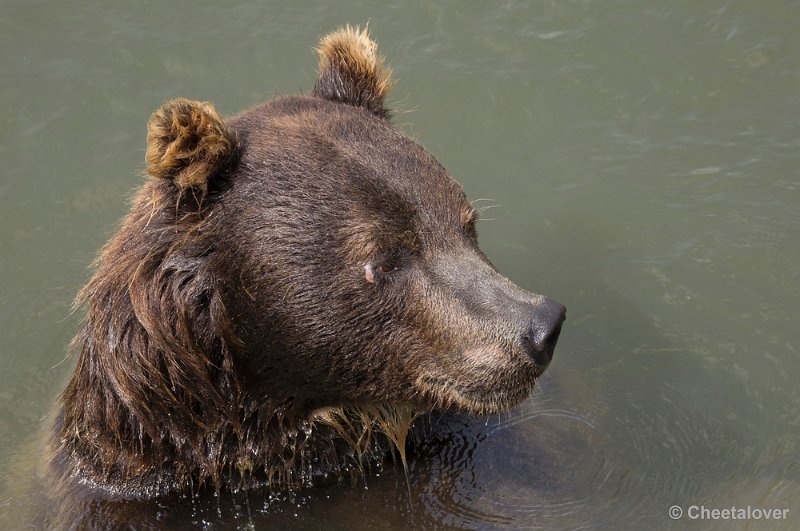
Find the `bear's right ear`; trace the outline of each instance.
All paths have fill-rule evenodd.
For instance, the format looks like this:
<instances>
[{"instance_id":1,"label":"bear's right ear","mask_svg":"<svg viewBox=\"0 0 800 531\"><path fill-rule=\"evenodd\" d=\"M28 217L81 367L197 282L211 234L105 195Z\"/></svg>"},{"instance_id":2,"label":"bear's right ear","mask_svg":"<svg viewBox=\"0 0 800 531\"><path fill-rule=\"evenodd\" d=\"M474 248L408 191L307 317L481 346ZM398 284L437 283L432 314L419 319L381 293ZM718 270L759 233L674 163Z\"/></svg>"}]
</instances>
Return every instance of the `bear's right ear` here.
<instances>
[{"instance_id":1,"label":"bear's right ear","mask_svg":"<svg viewBox=\"0 0 800 531\"><path fill-rule=\"evenodd\" d=\"M212 104L181 98L176 98L165 103L153 113L148 123L146 161L146 171L154 178L172 180L181 191L191 190L202 198L206 195L211 180L221 171L225 169L233 162L237 148L236 139L228 130Z\"/></svg>"},{"instance_id":2,"label":"bear's right ear","mask_svg":"<svg viewBox=\"0 0 800 531\"><path fill-rule=\"evenodd\" d=\"M395 83L391 80L391 70L383 66L383 57L377 53L377 44L369 38L368 29L360 30L347 25L321 38L317 51L320 58L318 70L318 78L313 91L314 95L330 100L364 108L383 118L387 118L391 112L384 107L384 99Z\"/></svg>"}]
</instances>

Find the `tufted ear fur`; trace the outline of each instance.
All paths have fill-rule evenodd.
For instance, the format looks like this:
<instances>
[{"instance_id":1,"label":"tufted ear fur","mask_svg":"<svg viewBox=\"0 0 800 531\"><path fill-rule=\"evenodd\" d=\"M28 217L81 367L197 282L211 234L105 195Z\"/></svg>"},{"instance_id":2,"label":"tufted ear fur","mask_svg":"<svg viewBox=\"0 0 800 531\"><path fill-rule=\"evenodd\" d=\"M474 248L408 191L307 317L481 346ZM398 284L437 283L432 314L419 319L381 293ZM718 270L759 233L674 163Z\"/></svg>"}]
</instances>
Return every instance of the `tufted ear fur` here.
<instances>
[{"instance_id":1,"label":"tufted ear fur","mask_svg":"<svg viewBox=\"0 0 800 531\"><path fill-rule=\"evenodd\" d=\"M154 178L172 180L182 192L189 189L203 198L208 191L210 181L221 171L225 170L232 162L237 149L236 139L228 130L212 104L183 98L176 98L165 103L153 113L148 123L146 161L148 173Z\"/></svg>"},{"instance_id":2,"label":"tufted ear fur","mask_svg":"<svg viewBox=\"0 0 800 531\"><path fill-rule=\"evenodd\" d=\"M315 96L364 108L383 118L389 117L389 112L384 106L385 97L395 84L390 78L391 70L383 66L383 57L377 53L377 44L370 39L367 27L363 30L346 25L322 38L317 49L320 58L318 70L318 78L313 91Z\"/></svg>"}]
</instances>

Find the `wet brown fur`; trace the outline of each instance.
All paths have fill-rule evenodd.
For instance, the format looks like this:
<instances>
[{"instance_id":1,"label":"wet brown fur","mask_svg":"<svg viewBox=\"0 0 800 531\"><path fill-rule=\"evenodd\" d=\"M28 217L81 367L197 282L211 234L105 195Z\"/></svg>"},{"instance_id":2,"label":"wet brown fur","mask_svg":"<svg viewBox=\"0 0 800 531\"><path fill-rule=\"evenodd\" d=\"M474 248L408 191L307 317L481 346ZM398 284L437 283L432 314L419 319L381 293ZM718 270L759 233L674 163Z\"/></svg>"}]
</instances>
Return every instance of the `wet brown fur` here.
<instances>
[{"instance_id":1,"label":"wet brown fur","mask_svg":"<svg viewBox=\"0 0 800 531\"><path fill-rule=\"evenodd\" d=\"M210 103L175 98L156 111L148 123L147 173L152 177L139 189L125 222L99 255L93 277L78 295L77 304L86 308L86 320L71 346L78 358L75 372L62 396L50 445L48 481L56 483L56 498L74 506L74 500L142 500L173 493L267 485L277 489L309 484L315 477L346 474L396 448L405 464L405 438L416 415L438 406L485 414L507 408L526 396L541 370L518 345L519 323L504 316L510 307L522 315L542 299L524 291L497 273L476 245L475 214L460 187L423 148L391 127L383 100L393 84L366 32L346 27L321 40L319 77L312 95L280 98L223 120Z\"/></svg>"},{"instance_id":2,"label":"wet brown fur","mask_svg":"<svg viewBox=\"0 0 800 531\"><path fill-rule=\"evenodd\" d=\"M288 397L267 400L244 393L232 351L242 344L231 324L212 271L229 257L215 255L216 242L207 226L214 222L202 201L222 188L239 153L239 142L210 103L177 98L166 103L151 115L147 128L146 172L153 178L142 187L124 224L99 255L94 276L78 295L76 305L86 307L86 322L71 344L79 359L72 379L63 394L50 459L52 470L65 491L80 487L102 498L139 499L162 495L179 488L199 489L208 481L214 486L260 484L291 486L309 481L314 474L302 474L314 461L321 474L335 473L385 446L388 441L404 452L405 437L415 414L408 405L352 404L300 412ZM366 32L347 27L321 39L319 95L333 82L346 85L344 93L330 97L386 116L381 104L392 83ZM309 445L312 428L318 442ZM304 121L296 115L285 119Z\"/></svg>"},{"instance_id":3,"label":"wet brown fur","mask_svg":"<svg viewBox=\"0 0 800 531\"><path fill-rule=\"evenodd\" d=\"M313 462L326 475L360 462L364 456L386 452L388 439L404 453L405 435L415 414L410 407L354 404L301 412L289 398L266 402L244 393L232 351L242 345L227 316L227 312L203 258L214 253L215 242L204 238L206 219L192 210L176 212L170 182L148 181L135 199L133 209L118 233L104 248L91 281L80 291L76 304L87 306L87 320L73 342L73 349L80 354L73 378L61 397L62 413L57 422L59 436L51 458L65 485L76 479L103 497L133 499L165 494L182 485L198 490L203 484L241 486L268 484L294 487L310 482L314 475L304 473ZM345 445L336 443L337 436L344 437ZM378 431L389 438L372 437Z\"/></svg>"}]
</instances>

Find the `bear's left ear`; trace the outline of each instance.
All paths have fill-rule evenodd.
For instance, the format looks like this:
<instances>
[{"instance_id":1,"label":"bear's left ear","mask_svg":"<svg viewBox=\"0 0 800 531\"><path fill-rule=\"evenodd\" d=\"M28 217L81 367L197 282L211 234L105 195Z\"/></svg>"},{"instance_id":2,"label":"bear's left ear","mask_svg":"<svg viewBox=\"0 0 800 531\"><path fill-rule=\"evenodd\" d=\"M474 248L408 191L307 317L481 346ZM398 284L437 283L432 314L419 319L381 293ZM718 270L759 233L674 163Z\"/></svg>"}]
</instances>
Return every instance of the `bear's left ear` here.
<instances>
[{"instance_id":1,"label":"bear's left ear","mask_svg":"<svg viewBox=\"0 0 800 531\"><path fill-rule=\"evenodd\" d=\"M383 118L387 118L391 112L384 107L384 98L395 84L390 78L391 70L383 66L383 57L377 53L377 44L369 38L368 29L361 30L348 25L327 35L321 39L317 49L320 59L318 70L318 77L313 92L315 96L364 108Z\"/></svg>"},{"instance_id":2,"label":"bear's left ear","mask_svg":"<svg viewBox=\"0 0 800 531\"><path fill-rule=\"evenodd\" d=\"M190 190L201 198L205 196L213 179L230 165L234 159L237 148L236 138L230 133L212 104L183 98L177 98L167 102L152 114L147 126L146 170L153 178L170 180L174 182L182 192Z\"/></svg>"}]
</instances>

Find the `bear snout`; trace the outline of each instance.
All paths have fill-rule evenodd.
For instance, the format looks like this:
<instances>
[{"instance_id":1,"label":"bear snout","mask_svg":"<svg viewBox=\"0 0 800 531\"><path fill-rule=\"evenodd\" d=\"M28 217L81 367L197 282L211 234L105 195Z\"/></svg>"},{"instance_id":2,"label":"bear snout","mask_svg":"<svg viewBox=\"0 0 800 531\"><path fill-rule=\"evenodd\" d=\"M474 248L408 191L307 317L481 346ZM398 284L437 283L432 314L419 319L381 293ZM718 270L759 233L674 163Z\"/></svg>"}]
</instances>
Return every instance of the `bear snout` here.
<instances>
[{"instance_id":1,"label":"bear snout","mask_svg":"<svg viewBox=\"0 0 800 531\"><path fill-rule=\"evenodd\" d=\"M539 369L544 370L549 364L553 357L555 346L559 337L563 323L566 317L566 307L548 298L544 298L542 302L532 309L528 329L522 335L521 340L522 346Z\"/></svg>"},{"instance_id":2,"label":"bear snout","mask_svg":"<svg viewBox=\"0 0 800 531\"><path fill-rule=\"evenodd\" d=\"M453 352L483 352L485 348L504 354L493 357L497 361L492 370L516 372L530 370L534 378L540 376L551 362L566 314L565 306L545 296L532 293L518 286L502 275L481 256L468 250L452 255L446 255L435 262L430 271L427 292L442 290L440 306L430 308L430 315L436 315L435 322L444 322L444 326L457 333Z\"/></svg>"}]
</instances>

